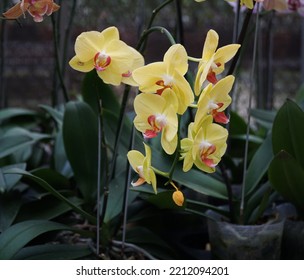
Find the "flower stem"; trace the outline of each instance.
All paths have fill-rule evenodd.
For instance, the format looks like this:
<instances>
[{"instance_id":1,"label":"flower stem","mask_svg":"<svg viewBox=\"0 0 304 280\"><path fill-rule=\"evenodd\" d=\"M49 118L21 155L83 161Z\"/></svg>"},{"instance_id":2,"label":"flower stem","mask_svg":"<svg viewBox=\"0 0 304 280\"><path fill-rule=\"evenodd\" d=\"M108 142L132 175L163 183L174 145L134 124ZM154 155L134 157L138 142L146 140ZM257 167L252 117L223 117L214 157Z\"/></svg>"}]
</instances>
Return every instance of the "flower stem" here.
<instances>
[{"instance_id":1,"label":"flower stem","mask_svg":"<svg viewBox=\"0 0 304 280\"><path fill-rule=\"evenodd\" d=\"M257 6L256 22L255 31L254 41L253 52L253 58L250 81L249 99L248 110L247 124L246 139L245 143L244 160L243 174L242 189L241 197L240 210L240 223L244 225L244 217L245 195L246 179L247 167L248 153L249 139L250 129L251 113L253 90L253 82L256 64L257 48L259 29L259 3L258 1Z\"/></svg>"},{"instance_id":2,"label":"flower stem","mask_svg":"<svg viewBox=\"0 0 304 280\"><path fill-rule=\"evenodd\" d=\"M242 45L245 39L246 35L250 20L252 15L253 9L248 9L247 12L246 16L244 20L242 28L237 41L238 43L238 44ZM234 57L232 61L229 69L227 73L227 77L229 75L232 75L236 67L240 54L240 50L239 50Z\"/></svg>"},{"instance_id":3,"label":"flower stem","mask_svg":"<svg viewBox=\"0 0 304 280\"><path fill-rule=\"evenodd\" d=\"M55 55L55 69L62 89L63 95L65 102L68 102L69 100L68 94L65 85L62 73L63 73L61 67L59 51L59 39L58 28L58 24L56 24L54 15L52 13L51 18L53 30L54 47ZM58 101L57 94L57 90L55 89L54 88L53 97L53 105L58 105L56 104Z\"/></svg>"}]
</instances>

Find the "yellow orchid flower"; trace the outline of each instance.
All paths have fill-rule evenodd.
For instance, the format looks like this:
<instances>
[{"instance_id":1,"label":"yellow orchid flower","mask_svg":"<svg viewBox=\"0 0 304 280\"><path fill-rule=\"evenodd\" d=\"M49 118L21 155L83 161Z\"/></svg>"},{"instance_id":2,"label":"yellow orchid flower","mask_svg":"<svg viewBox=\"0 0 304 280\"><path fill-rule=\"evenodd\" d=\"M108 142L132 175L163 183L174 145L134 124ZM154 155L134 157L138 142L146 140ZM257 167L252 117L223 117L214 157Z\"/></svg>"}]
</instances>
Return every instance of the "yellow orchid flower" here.
<instances>
[{"instance_id":1,"label":"yellow orchid flower","mask_svg":"<svg viewBox=\"0 0 304 280\"><path fill-rule=\"evenodd\" d=\"M56 4L53 0L21 0L23 1L19 2L7 11L8 12L3 13L3 16L8 19L16 19L23 15L27 12L32 16L35 22L42 22L45 15L49 16L60 8L60 6Z\"/></svg>"},{"instance_id":2,"label":"yellow orchid flower","mask_svg":"<svg viewBox=\"0 0 304 280\"><path fill-rule=\"evenodd\" d=\"M176 110L170 101L171 94L167 92L161 96L156 94L142 93L137 96L134 101L134 107L136 115L134 122L136 129L143 133L145 138L152 138L156 137L161 132L161 144L165 152L169 154L173 154L176 149L177 145L177 138L178 122Z\"/></svg>"},{"instance_id":3,"label":"yellow orchid flower","mask_svg":"<svg viewBox=\"0 0 304 280\"><path fill-rule=\"evenodd\" d=\"M131 85L136 85L132 77L134 69L135 69L144 65L144 59L140 53L119 39L119 33L117 27L110 27L100 32L95 31L83 32L77 38L75 44L75 51L76 55L70 60L69 64L74 69L83 72L89 72L95 68L99 77L107 84L120 85L122 82Z\"/></svg>"},{"instance_id":4,"label":"yellow orchid flower","mask_svg":"<svg viewBox=\"0 0 304 280\"><path fill-rule=\"evenodd\" d=\"M206 79L211 83L215 84L218 81L216 76L224 71L225 67L225 63L232 59L238 50L240 46L239 44L231 44L217 49L218 45L219 37L215 30L210 30L207 34L202 53L202 58L198 66L198 70L195 81L194 90L197 97L201 92L201 88Z\"/></svg>"},{"instance_id":5,"label":"yellow orchid flower","mask_svg":"<svg viewBox=\"0 0 304 280\"><path fill-rule=\"evenodd\" d=\"M187 108L194 100L193 91L184 76L188 69L188 57L185 49L181 44L176 44L171 46L166 53L162 62L155 62L137 69L133 73L133 77L139 86L139 91L146 93L156 93L161 96L166 89L172 89L171 93L175 95L178 102L177 114L183 114Z\"/></svg>"},{"instance_id":6,"label":"yellow orchid flower","mask_svg":"<svg viewBox=\"0 0 304 280\"><path fill-rule=\"evenodd\" d=\"M207 115L211 115L215 122L225 124L229 123L229 118L225 115L224 110L230 105L231 101L231 97L228 95L231 90L235 79L233 75L229 75L218 82L214 85L210 84L204 89L198 101L198 109L195 118L195 123L199 124L199 120L201 120Z\"/></svg>"},{"instance_id":7,"label":"yellow orchid flower","mask_svg":"<svg viewBox=\"0 0 304 280\"><path fill-rule=\"evenodd\" d=\"M128 152L127 157L130 164L135 172L139 175L139 179L135 182L131 182L132 186L139 186L145 183L152 184L153 189L156 195L157 191L157 185L156 176L152 168L151 167L151 150L149 146L145 144L144 143L146 157L143 154L136 150L132 150Z\"/></svg>"},{"instance_id":8,"label":"yellow orchid flower","mask_svg":"<svg viewBox=\"0 0 304 280\"><path fill-rule=\"evenodd\" d=\"M219 125L212 122L212 116L207 116L201 124L201 126L196 134L195 125L193 125L189 128L195 129L187 134L189 138L182 139L181 143L182 157L184 160L183 171L187 172L187 171L191 169L193 164L198 168L203 171L210 173L215 172L215 167L220 161L226 150L227 146L226 142L228 135L228 131L223 127Z\"/></svg>"}]
</instances>

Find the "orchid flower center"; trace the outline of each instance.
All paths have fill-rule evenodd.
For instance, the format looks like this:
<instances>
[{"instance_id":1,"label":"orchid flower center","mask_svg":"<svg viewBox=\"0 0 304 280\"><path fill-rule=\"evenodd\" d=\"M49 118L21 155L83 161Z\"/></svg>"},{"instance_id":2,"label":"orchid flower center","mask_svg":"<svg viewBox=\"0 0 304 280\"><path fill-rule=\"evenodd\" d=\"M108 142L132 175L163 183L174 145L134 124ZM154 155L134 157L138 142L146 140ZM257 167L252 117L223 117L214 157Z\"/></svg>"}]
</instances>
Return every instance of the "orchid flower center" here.
<instances>
[{"instance_id":1,"label":"orchid flower center","mask_svg":"<svg viewBox=\"0 0 304 280\"><path fill-rule=\"evenodd\" d=\"M94 66L97 71L103 71L110 65L111 61L111 57L108 55L107 55L105 51L101 51L96 54L94 58Z\"/></svg>"},{"instance_id":2,"label":"orchid flower center","mask_svg":"<svg viewBox=\"0 0 304 280\"><path fill-rule=\"evenodd\" d=\"M159 95L161 95L162 94L164 90L168 88L172 88L174 79L173 78L172 76L166 74L162 77L163 79L156 82L156 86L157 85L162 87L155 92Z\"/></svg>"},{"instance_id":3,"label":"orchid flower center","mask_svg":"<svg viewBox=\"0 0 304 280\"><path fill-rule=\"evenodd\" d=\"M209 156L213 154L216 150L216 149L215 145L212 144L205 140L201 142L200 147L200 158L206 165L210 167L214 167L216 165L214 162L214 160L209 158Z\"/></svg>"},{"instance_id":4,"label":"orchid flower center","mask_svg":"<svg viewBox=\"0 0 304 280\"><path fill-rule=\"evenodd\" d=\"M207 75L207 79L210 83L215 84L217 83L216 72L215 74L214 70L221 66L221 63L217 63L213 62L211 65L211 66Z\"/></svg>"},{"instance_id":5,"label":"orchid flower center","mask_svg":"<svg viewBox=\"0 0 304 280\"><path fill-rule=\"evenodd\" d=\"M157 115L152 115L148 117L148 122L151 127L151 129L147 129L144 134L144 137L149 138L153 138L157 136L159 132L161 132L164 126L165 127L167 123L167 121L166 116L161 114L155 114Z\"/></svg>"}]
</instances>

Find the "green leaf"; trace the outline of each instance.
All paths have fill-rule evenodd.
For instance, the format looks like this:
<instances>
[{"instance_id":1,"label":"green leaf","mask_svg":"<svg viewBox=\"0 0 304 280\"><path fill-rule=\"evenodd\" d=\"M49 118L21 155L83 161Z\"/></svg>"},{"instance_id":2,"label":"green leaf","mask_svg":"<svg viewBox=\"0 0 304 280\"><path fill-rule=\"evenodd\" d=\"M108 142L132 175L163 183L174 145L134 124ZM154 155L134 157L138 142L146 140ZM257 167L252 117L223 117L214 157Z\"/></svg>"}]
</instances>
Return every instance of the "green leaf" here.
<instances>
[{"instance_id":1,"label":"green leaf","mask_svg":"<svg viewBox=\"0 0 304 280\"><path fill-rule=\"evenodd\" d=\"M73 260L78 259L89 256L93 253L91 248L87 245L80 245L58 244L46 244L42 245L38 245L26 247L20 250L13 258L15 260Z\"/></svg>"},{"instance_id":2,"label":"green leaf","mask_svg":"<svg viewBox=\"0 0 304 280\"><path fill-rule=\"evenodd\" d=\"M300 211L300 213L304 214L304 203L303 205L304 197L304 184L303 186L304 178L304 169L301 167L296 159L286 151L282 150L275 156L270 165L269 170L269 179L274 189L280 194L287 200L294 204L296 208Z\"/></svg>"},{"instance_id":3,"label":"green leaf","mask_svg":"<svg viewBox=\"0 0 304 280\"><path fill-rule=\"evenodd\" d=\"M13 128L6 132L0 139L0 158L7 156L30 146L41 140L50 138L50 136L46 134L34 133L22 128Z\"/></svg>"},{"instance_id":4,"label":"green leaf","mask_svg":"<svg viewBox=\"0 0 304 280\"><path fill-rule=\"evenodd\" d=\"M31 170L31 174L35 176L40 178L45 181L49 183L48 184L59 190L70 187L70 183L68 179L61 174L52 169L48 168L40 168L32 171Z\"/></svg>"},{"instance_id":5,"label":"green leaf","mask_svg":"<svg viewBox=\"0 0 304 280\"><path fill-rule=\"evenodd\" d=\"M98 124L97 117L92 110L89 105L83 102L75 101L67 103L64 117L63 128L63 135L65 150L69 161L73 170L77 185L86 202L90 204L95 203L97 182L98 142ZM105 155L102 155L103 160L102 161L104 165L104 161ZM101 170L104 170L103 165Z\"/></svg>"},{"instance_id":6,"label":"green leaf","mask_svg":"<svg viewBox=\"0 0 304 280\"><path fill-rule=\"evenodd\" d=\"M7 108L5 109L0 110L0 122L1 122L8 119L16 117L34 116L38 114L34 111L28 109L18 108Z\"/></svg>"},{"instance_id":7,"label":"green leaf","mask_svg":"<svg viewBox=\"0 0 304 280\"><path fill-rule=\"evenodd\" d=\"M7 170L14 168L18 168L24 170L26 169L26 164L24 163L17 163L19 164L8 165L1 168L0 169L0 193L3 192L12 190L15 185L17 184L22 177L22 175L16 174L5 174Z\"/></svg>"},{"instance_id":8,"label":"green leaf","mask_svg":"<svg viewBox=\"0 0 304 280\"><path fill-rule=\"evenodd\" d=\"M304 121L304 113L298 105L291 100L287 100L284 104L279 110L275 118L273 126L272 135L273 152L276 154L283 150L284 150L294 157L298 162L304 169L304 131L303 127Z\"/></svg>"},{"instance_id":9,"label":"green leaf","mask_svg":"<svg viewBox=\"0 0 304 280\"><path fill-rule=\"evenodd\" d=\"M13 258L16 253L22 248L30 241L41 234L44 233L57 230L71 230L71 228L65 225L49 221L41 220L30 220L15 224L3 232L0 236L0 259L5 260Z\"/></svg>"},{"instance_id":10,"label":"green leaf","mask_svg":"<svg viewBox=\"0 0 304 280\"><path fill-rule=\"evenodd\" d=\"M64 113L63 112L56 109L52 107L45 105L41 105L38 107L41 107L43 109L55 120L59 127L62 125Z\"/></svg>"},{"instance_id":11,"label":"green leaf","mask_svg":"<svg viewBox=\"0 0 304 280\"><path fill-rule=\"evenodd\" d=\"M58 199L51 195L46 195L41 197L41 199L35 200L27 203L22 206L16 218L15 222L19 222L27 220L50 220L55 218L71 210L73 208L65 202ZM69 201L78 207L83 204L82 200L76 197L66 197Z\"/></svg>"},{"instance_id":12,"label":"green leaf","mask_svg":"<svg viewBox=\"0 0 304 280\"><path fill-rule=\"evenodd\" d=\"M21 194L17 191L13 192L11 192L0 194L0 232L2 232L8 228L12 224L16 217L22 204L22 199Z\"/></svg>"},{"instance_id":13,"label":"green leaf","mask_svg":"<svg viewBox=\"0 0 304 280\"><path fill-rule=\"evenodd\" d=\"M254 192L260 181L267 171L270 163L273 157L272 149L271 134L269 134L264 141L260 146L254 155L251 161L247 170L245 182L245 195L250 195L250 193Z\"/></svg>"},{"instance_id":14,"label":"green leaf","mask_svg":"<svg viewBox=\"0 0 304 280\"><path fill-rule=\"evenodd\" d=\"M271 128L276 115L276 112L274 111L265 110L261 109L252 109L251 111L251 115L256 121L258 123L266 128Z\"/></svg>"},{"instance_id":15,"label":"green leaf","mask_svg":"<svg viewBox=\"0 0 304 280\"><path fill-rule=\"evenodd\" d=\"M73 175L73 171L71 167L70 163L67 158L64 145L63 138L62 127L58 132L55 138L55 143L53 156L54 160L54 164L55 170L62 174L63 175L68 178L71 178Z\"/></svg>"},{"instance_id":16,"label":"green leaf","mask_svg":"<svg viewBox=\"0 0 304 280\"><path fill-rule=\"evenodd\" d=\"M180 169L176 169L173 175L173 180L184 186L197 192L203 194L217 198L223 199L227 200L227 192L225 184L218 180L194 168L187 172L184 172Z\"/></svg>"},{"instance_id":17,"label":"green leaf","mask_svg":"<svg viewBox=\"0 0 304 280\"><path fill-rule=\"evenodd\" d=\"M82 92L83 100L88 103L96 114L98 116L99 108L99 100L103 101L102 102L102 107L107 110L112 112L113 114L117 116L119 115L120 105L112 89L99 78L95 70L91 70L93 71L86 73L82 86Z\"/></svg>"},{"instance_id":18,"label":"green leaf","mask_svg":"<svg viewBox=\"0 0 304 280\"><path fill-rule=\"evenodd\" d=\"M156 194L152 193L154 194L148 196L147 201L156 206L160 209L185 209L186 205L186 200L183 205L184 206L179 206L175 204L172 197L174 190L168 190L170 191L165 191L159 192Z\"/></svg>"},{"instance_id":19,"label":"green leaf","mask_svg":"<svg viewBox=\"0 0 304 280\"><path fill-rule=\"evenodd\" d=\"M114 147L115 139L116 135L116 131L118 126L118 118L115 114L110 111L106 110L103 111L105 130L105 135L107 142L113 149ZM130 143L131 132L131 128L132 126L131 122L128 118L124 118L123 121L124 122L122 130L122 136L120 140L120 144L119 146L118 153L122 155L126 155L128 151ZM138 133L135 134L136 141L141 140Z\"/></svg>"},{"instance_id":20,"label":"green leaf","mask_svg":"<svg viewBox=\"0 0 304 280\"><path fill-rule=\"evenodd\" d=\"M237 135L246 134L247 129L247 125L243 118L236 113L237 112L231 111L230 116L229 127L229 131L230 135Z\"/></svg>"},{"instance_id":21,"label":"green leaf","mask_svg":"<svg viewBox=\"0 0 304 280\"><path fill-rule=\"evenodd\" d=\"M90 222L94 224L96 222L96 218L92 216L80 208L56 190L45 181L39 177L35 176L30 173L23 170L17 169L12 169L8 171L7 172L7 173L14 174L20 174L26 177L40 185L42 188L50 193L60 200L64 202L68 205L76 212L80 214L84 217L88 219Z\"/></svg>"},{"instance_id":22,"label":"green leaf","mask_svg":"<svg viewBox=\"0 0 304 280\"><path fill-rule=\"evenodd\" d=\"M110 184L109 185L109 194L107 207L104 222L107 223L113 219L115 217L122 212L123 208L123 202L125 190L125 180L126 172L121 172L123 173L118 174L115 179L111 180ZM128 202L126 203L130 204L135 199L138 194L134 192L129 192L128 198Z\"/></svg>"}]
</instances>

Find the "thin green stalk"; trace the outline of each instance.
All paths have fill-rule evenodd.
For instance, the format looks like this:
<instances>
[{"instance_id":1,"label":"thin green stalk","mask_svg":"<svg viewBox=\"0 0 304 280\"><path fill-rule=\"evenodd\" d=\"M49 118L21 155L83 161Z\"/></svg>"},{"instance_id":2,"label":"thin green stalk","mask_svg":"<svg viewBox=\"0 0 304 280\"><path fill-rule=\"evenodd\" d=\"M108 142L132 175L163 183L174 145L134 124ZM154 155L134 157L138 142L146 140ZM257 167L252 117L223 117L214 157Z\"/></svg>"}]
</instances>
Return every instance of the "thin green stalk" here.
<instances>
[{"instance_id":1,"label":"thin green stalk","mask_svg":"<svg viewBox=\"0 0 304 280\"><path fill-rule=\"evenodd\" d=\"M61 65L60 61L59 46L59 34L57 29L58 25L56 24L54 15L52 13L51 18L53 30L53 33L55 57L55 69L60 82L61 87L63 92L63 95L65 102L68 102L69 100L68 94L65 85L62 73ZM53 99L56 100L58 99L57 96L53 96ZM57 95L57 90L55 89L54 95ZM52 105L56 105L58 104L54 104Z\"/></svg>"},{"instance_id":2,"label":"thin green stalk","mask_svg":"<svg viewBox=\"0 0 304 280\"><path fill-rule=\"evenodd\" d=\"M144 31L138 43L137 48L138 50L142 49L143 43L144 43L147 36L151 33L157 31L162 33L166 35L172 45L177 43L175 41L175 40L171 34L166 28L159 26L154 26ZM142 50L141 51L142 53Z\"/></svg>"},{"instance_id":3,"label":"thin green stalk","mask_svg":"<svg viewBox=\"0 0 304 280\"><path fill-rule=\"evenodd\" d=\"M184 43L184 29L182 17L182 13L181 0L175 0L177 13L177 26L178 32L177 31L178 38L177 36L178 40L177 41L183 45Z\"/></svg>"},{"instance_id":4,"label":"thin green stalk","mask_svg":"<svg viewBox=\"0 0 304 280\"><path fill-rule=\"evenodd\" d=\"M99 245L100 243L100 210L101 186L101 161L102 141L102 100L99 100L99 109L98 128L98 149L97 176L97 213L96 218L97 216L96 223L97 228L96 233L96 253L98 257L100 253Z\"/></svg>"},{"instance_id":5,"label":"thin green stalk","mask_svg":"<svg viewBox=\"0 0 304 280\"><path fill-rule=\"evenodd\" d=\"M233 42L236 43L238 38L239 32L240 15L240 6L241 8L240 1L242 0L238 0L236 5L237 5L236 11L235 14L234 24L233 35Z\"/></svg>"},{"instance_id":6,"label":"thin green stalk","mask_svg":"<svg viewBox=\"0 0 304 280\"><path fill-rule=\"evenodd\" d=\"M147 26L146 30L144 30L142 36L141 34L141 39L144 36L148 29L149 30L151 28L155 18L159 11L161 11L166 5L170 4L173 0L168 0L164 2L152 11L151 17ZM140 47L141 45L141 48L137 48L141 53L145 49L147 42L148 41L143 41L143 45L140 41L139 44Z\"/></svg>"},{"instance_id":7,"label":"thin green stalk","mask_svg":"<svg viewBox=\"0 0 304 280\"><path fill-rule=\"evenodd\" d=\"M5 19L1 22L0 35L0 108L5 108L7 105L7 97L5 92L4 81L4 73L5 57L4 53L5 49L4 47L5 41L5 30L6 22L5 18L2 19ZM7 0L4 0L1 6L2 10L7 7Z\"/></svg>"},{"instance_id":8,"label":"thin green stalk","mask_svg":"<svg viewBox=\"0 0 304 280\"><path fill-rule=\"evenodd\" d=\"M240 221L242 225L244 222L244 218L245 196L245 187L247 168L248 153L249 139L250 130L251 112L252 105L253 89L253 85L255 69L256 64L257 48L259 29L259 3L257 3L256 25L255 28L254 44L253 49L253 56L252 61L253 59L252 65L250 81L249 99L248 110L247 125L246 138L244 156L243 178L242 185L241 201L240 206Z\"/></svg>"},{"instance_id":9,"label":"thin green stalk","mask_svg":"<svg viewBox=\"0 0 304 280\"><path fill-rule=\"evenodd\" d=\"M69 21L67 26L65 30L65 34L63 46L63 50L62 65L63 65L62 72L63 77L65 76L65 72L66 68L65 66L67 61L67 56L68 48L70 40L70 33L72 28L73 22L76 12L77 0L73 0L72 7L70 13Z\"/></svg>"},{"instance_id":10,"label":"thin green stalk","mask_svg":"<svg viewBox=\"0 0 304 280\"><path fill-rule=\"evenodd\" d=\"M5 28L6 22L5 20L1 22L0 35L0 108L5 108L7 104L7 97L5 92L4 81L4 73L5 57L4 53L5 49L4 50L5 36Z\"/></svg>"},{"instance_id":11,"label":"thin green stalk","mask_svg":"<svg viewBox=\"0 0 304 280\"><path fill-rule=\"evenodd\" d=\"M248 9L244 20L243 23L242 28L237 41L238 44L242 45L245 39L246 35L250 20L252 15L253 9ZM227 73L227 76L233 74L240 55L240 50L239 50L234 57L231 62L230 67Z\"/></svg>"}]
</instances>

